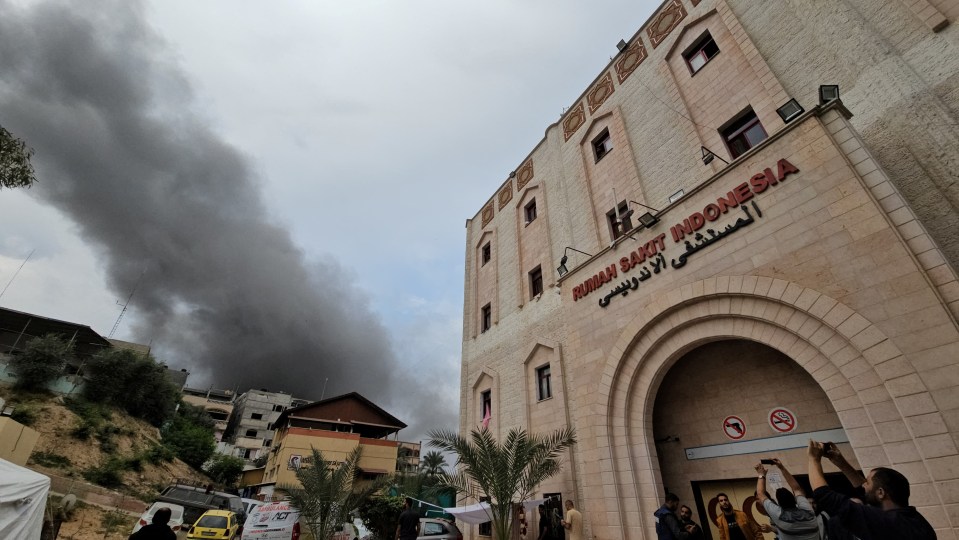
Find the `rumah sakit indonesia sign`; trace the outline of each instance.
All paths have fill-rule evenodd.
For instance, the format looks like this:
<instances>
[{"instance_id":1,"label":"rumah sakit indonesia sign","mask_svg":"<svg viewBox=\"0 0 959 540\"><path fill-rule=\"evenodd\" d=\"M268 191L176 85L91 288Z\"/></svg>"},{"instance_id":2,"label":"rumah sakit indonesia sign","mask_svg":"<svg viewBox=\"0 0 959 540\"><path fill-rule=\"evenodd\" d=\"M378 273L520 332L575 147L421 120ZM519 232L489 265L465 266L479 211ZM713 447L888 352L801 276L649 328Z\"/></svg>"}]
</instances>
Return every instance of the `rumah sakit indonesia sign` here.
<instances>
[{"instance_id":1,"label":"rumah sakit indonesia sign","mask_svg":"<svg viewBox=\"0 0 959 540\"><path fill-rule=\"evenodd\" d=\"M667 233L660 234L634 250L627 256L621 257L617 263L611 264L572 288L573 301L577 301L604 288L605 284L617 279L619 273L627 274L639 267L638 275L624 281L597 300L600 307L607 307L616 296L625 296L638 289L641 283L670 268L679 269L696 253L752 224L764 216L753 197L786 180L788 176L799 172L798 168L785 159L779 159L775 168L766 168L722 195L699 211L693 213L669 229L669 235L673 243L683 243L686 250L668 262L665 255ZM735 208L743 213L733 222L722 228L708 226L730 213Z\"/></svg>"}]
</instances>

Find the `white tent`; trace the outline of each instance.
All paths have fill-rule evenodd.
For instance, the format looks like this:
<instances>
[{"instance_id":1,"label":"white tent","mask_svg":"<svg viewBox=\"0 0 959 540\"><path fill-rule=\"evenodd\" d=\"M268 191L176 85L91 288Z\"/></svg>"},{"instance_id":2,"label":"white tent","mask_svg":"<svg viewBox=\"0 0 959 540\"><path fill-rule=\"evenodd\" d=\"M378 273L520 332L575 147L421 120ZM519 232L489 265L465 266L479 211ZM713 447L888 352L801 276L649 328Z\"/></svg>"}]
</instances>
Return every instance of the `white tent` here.
<instances>
[{"instance_id":1,"label":"white tent","mask_svg":"<svg viewBox=\"0 0 959 540\"><path fill-rule=\"evenodd\" d=\"M0 538L7 539L40 540L47 498L50 487L50 479L46 476L4 460L0 458Z\"/></svg>"},{"instance_id":2,"label":"white tent","mask_svg":"<svg viewBox=\"0 0 959 540\"><path fill-rule=\"evenodd\" d=\"M491 520L490 505L485 502L461 507L444 508L444 511L453 515L456 519L461 520L467 523L476 524L486 522ZM548 499L536 499L534 500L524 501L523 505L527 514L532 513L538 505L544 503Z\"/></svg>"}]
</instances>

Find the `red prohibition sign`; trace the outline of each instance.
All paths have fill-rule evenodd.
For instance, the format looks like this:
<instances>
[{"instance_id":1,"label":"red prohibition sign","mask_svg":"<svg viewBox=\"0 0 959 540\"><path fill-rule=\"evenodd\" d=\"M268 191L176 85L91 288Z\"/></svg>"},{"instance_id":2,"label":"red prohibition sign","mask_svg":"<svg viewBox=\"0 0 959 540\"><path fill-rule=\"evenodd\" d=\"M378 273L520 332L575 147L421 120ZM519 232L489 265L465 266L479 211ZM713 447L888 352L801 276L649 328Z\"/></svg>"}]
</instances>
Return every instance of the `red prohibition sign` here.
<instances>
[{"instance_id":1,"label":"red prohibition sign","mask_svg":"<svg viewBox=\"0 0 959 540\"><path fill-rule=\"evenodd\" d=\"M744 437L746 433L746 426L744 421L736 415L729 415L723 421L723 429L726 436L731 439L738 440Z\"/></svg>"},{"instance_id":2,"label":"red prohibition sign","mask_svg":"<svg viewBox=\"0 0 959 540\"><path fill-rule=\"evenodd\" d=\"M796 417L793 412L783 407L777 407L770 412L769 417L769 423L774 430L780 433L787 433L793 431L797 425Z\"/></svg>"}]
</instances>

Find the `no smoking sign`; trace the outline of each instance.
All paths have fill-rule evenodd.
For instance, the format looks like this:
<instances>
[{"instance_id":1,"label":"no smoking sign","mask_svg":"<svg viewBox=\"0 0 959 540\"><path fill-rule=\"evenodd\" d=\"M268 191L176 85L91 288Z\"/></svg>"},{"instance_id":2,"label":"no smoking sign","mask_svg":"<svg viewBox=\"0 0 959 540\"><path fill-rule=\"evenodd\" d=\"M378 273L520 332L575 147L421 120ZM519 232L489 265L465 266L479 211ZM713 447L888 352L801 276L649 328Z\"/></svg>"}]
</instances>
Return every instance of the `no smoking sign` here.
<instances>
[{"instance_id":1,"label":"no smoking sign","mask_svg":"<svg viewBox=\"0 0 959 540\"><path fill-rule=\"evenodd\" d=\"M778 433L788 433L794 431L797 426L796 414L784 407L776 407L769 412L769 425Z\"/></svg>"}]
</instances>

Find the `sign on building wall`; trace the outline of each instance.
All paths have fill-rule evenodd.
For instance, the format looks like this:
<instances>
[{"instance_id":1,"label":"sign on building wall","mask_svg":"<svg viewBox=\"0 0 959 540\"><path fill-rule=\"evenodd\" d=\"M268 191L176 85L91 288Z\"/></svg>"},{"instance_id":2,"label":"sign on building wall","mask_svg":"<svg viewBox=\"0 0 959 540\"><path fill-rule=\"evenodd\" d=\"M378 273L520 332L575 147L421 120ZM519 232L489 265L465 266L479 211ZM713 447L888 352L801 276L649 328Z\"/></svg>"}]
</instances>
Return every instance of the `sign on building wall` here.
<instances>
[{"instance_id":1,"label":"sign on building wall","mask_svg":"<svg viewBox=\"0 0 959 540\"><path fill-rule=\"evenodd\" d=\"M770 411L768 418L769 418L769 423L775 432L780 433L788 433L794 431L797 426L797 421L795 413L784 407L776 407Z\"/></svg>"}]
</instances>

